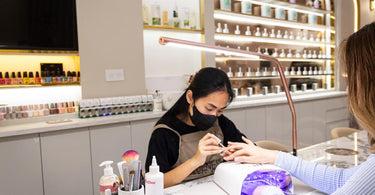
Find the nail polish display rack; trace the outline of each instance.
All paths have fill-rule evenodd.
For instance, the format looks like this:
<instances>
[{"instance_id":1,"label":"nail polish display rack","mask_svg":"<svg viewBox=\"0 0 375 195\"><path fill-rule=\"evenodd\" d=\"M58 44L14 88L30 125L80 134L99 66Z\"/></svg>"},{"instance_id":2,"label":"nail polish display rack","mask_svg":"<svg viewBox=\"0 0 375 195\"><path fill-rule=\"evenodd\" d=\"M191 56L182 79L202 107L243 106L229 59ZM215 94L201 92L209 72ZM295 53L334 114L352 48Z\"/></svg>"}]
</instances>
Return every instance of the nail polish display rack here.
<instances>
[{"instance_id":1,"label":"nail polish display rack","mask_svg":"<svg viewBox=\"0 0 375 195\"><path fill-rule=\"evenodd\" d=\"M273 0L259 1L261 0L250 0L248 1L232 1L231 9L221 9L215 5L214 15L215 25L215 33L214 37L216 45L224 47L255 52L275 57L281 62L288 82L293 92L319 91L335 88L334 80L335 72L335 63L333 54L335 47L334 36L335 31L333 27L334 19L331 9L332 4L321 6L327 9L325 10L283 1ZM228 74L232 83L232 87L238 90L238 96L250 96L246 89L252 88L252 94L260 94L267 95L264 89L274 89L274 86L281 86L279 75L276 69L276 65L265 60L251 59L236 56L228 55L224 53L217 53L215 59L216 63L216 67L221 69ZM291 21L287 12L295 12L295 18ZM282 16L277 16L278 13L270 14L274 11L278 12L282 8ZM268 15L263 13L265 6L269 11ZM248 6L245 11L240 7L244 5ZM304 2L299 0L298 3Z\"/></svg>"}]
</instances>

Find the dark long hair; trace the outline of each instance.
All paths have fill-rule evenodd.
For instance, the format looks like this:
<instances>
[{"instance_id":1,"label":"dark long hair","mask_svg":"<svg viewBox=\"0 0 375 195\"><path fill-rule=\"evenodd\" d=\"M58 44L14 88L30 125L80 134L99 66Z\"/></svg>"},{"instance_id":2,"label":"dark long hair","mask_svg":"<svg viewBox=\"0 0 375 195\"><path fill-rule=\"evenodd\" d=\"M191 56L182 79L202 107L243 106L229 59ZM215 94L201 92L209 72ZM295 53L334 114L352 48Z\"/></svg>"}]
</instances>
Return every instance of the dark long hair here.
<instances>
[{"instance_id":1,"label":"dark long hair","mask_svg":"<svg viewBox=\"0 0 375 195\"><path fill-rule=\"evenodd\" d=\"M186 99L186 94L188 90L192 91L193 98L196 102L199 98L205 97L214 92L223 91L227 92L229 96L228 103L232 102L234 96L229 79L225 72L219 69L210 67L206 67L201 69L198 73L196 73L191 83L185 91L184 93L177 101L167 112L163 117L166 116L172 115L176 116L180 114L187 114L188 112L189 105Z\"/></svg>"}]
</instances>

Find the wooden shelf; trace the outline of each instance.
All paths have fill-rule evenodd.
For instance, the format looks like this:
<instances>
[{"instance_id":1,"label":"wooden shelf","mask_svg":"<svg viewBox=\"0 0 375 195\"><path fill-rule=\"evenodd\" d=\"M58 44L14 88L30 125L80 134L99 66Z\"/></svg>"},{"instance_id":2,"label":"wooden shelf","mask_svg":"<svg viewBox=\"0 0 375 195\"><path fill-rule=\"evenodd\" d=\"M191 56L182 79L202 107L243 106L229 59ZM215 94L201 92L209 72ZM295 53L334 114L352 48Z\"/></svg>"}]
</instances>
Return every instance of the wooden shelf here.
<instances>
[{"instance_id":1,"label":"wooden shelf","mask_svg":"<svg viewBox=\"0 0 375 195\"><path fill-rule=\"evenodd\" d=\"M189 32L202 33L202 30L190 29L184 28L180 28L164 26L159 26L147 25L143 25L144 29L155 30L163 30L174 31L185 32Z\"/></svg>"},{"instance_id":2,"label":"wooden shelf","mask_svg":"<svg viewBox=\"0 0 375 195\"><path fill-rule=\"evenodd\" d=\"M80 86L80 84L78 83L73 83L71 84L33 84L25 85L27 84L23 85L0 85L0 89L13 88L28 88L45 87L52 87L69 86Z\"/></svg>"},{"instance_id":3,"label":"wooden shelf","mask_svg":"<svg viewBox=\"0 0 375 195\"><path fill-rule=\"evenodd\" d=\"M228 79L233 80L258 80L275 79L280 79L280 77L278 76L255 76L247 77L243 76L245 77L231 77ZM333 76L333 74L325 74L321 75L297 75L289 76L291 75L285 76L287 79L296 78L319 78L325 76Z\"/></svg>"},{"instance_id":4,"label":"wooden shelf","mask_svg":"<svg viewBox=\"0 0 375 195\"><path fill-rule=\"evenodd\" d=\"M276 58L280 61L293 62L293 61L304 62L320 62L328 60L335 60L331 58L317 59L319 58ZM260 59L256 59L240 57L224 56L216 56L215 60L218 61L268 61L266 60Z\"/></svg>"}]
</instances>

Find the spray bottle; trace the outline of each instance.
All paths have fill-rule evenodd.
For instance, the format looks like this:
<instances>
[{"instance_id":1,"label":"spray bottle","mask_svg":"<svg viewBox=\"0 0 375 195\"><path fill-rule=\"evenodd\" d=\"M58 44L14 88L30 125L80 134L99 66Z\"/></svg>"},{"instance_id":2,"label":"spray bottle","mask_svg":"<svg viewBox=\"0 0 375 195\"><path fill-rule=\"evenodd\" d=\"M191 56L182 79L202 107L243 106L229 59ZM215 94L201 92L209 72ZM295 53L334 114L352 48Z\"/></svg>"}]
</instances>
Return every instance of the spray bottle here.
<instances>
[{"instance_id":1,"label":"spray bottle","mask_svg":"<svg viewBox=\"0 0 375 195\"><path fill-rule=\"evenodd\" d=\"M113 173L113 169L110 165L114 162L112 161L104 161L99 165L100 167L105 166L104 170L104 174L100 179L99 183L100 189L100 195L105 195L105 193L106 189L110 189L112 194L113 195L117 195L118 189L119 180L118 176Z\"/></svg>"},{"instance_id":2,"label":"spray bottle","mask_svg":"<svg viewBox=\"0 0 375 195\"><path fill-rule=\"evenodd\" d=\"M162 174L159 170L159 166L157 164L156 158L157 157L153 156L151 165L149 168L149 172L145 174L145 178L146 192L147 195L163 195L164 193L164 183L163 172Z\"/></svg>"}]
</instances>

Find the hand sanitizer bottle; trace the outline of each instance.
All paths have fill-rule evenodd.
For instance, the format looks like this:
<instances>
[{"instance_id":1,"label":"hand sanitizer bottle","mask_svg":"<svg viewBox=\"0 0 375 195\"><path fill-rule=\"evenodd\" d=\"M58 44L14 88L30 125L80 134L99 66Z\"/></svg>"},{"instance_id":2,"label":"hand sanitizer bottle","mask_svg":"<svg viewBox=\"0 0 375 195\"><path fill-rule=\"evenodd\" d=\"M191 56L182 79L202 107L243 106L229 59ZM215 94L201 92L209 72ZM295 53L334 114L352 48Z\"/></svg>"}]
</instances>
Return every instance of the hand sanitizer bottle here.
<instances>
[{"instance_id":1,"label":"hand sanitizer bottle","mask_svg":"<svg viewBox=\"0 0 375 195\"><path fill-rule=\"evenodd\" d=\"M145 184L146 189L145 194L150 195L162 195L164 194L164 190L163 173L162 174L159 170L159 166L157 164L156 158L157 157L153 156L152 161L152 163L149 168L149 172L145 174Z\"/></svg>"},{"instance_id":2,"label":"hand sanitizer bottle","mask_svg":"<svg viewBox=\"0 0 375 195\"><path fill-rule=\"evenodd\" d=\"M113 194L117 194L118 190L119 179L118 176L113 173L113 169L110 165L114 162L112 161L104 161L99 165L100 167L105 166L104 170L104 174L100 179L99 183L100 189L100 195L105 195L105 191L106 189L110 189Z\"/></svg>"}]
</instances>

